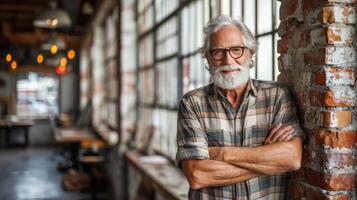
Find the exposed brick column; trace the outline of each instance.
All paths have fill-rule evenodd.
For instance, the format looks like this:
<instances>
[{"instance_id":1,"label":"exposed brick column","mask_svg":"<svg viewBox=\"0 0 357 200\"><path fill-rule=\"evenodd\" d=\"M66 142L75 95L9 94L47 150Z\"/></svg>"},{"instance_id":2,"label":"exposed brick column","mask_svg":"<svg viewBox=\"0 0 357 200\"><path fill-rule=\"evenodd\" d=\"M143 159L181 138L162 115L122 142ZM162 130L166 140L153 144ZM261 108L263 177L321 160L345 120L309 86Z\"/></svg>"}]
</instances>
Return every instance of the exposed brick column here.
<instances>
[{"instance_id":1,"label":"exposed brick column","mask_svg":"<svg viewBox=\"0 0 357 200\"><path fill-rule=\"evenodd\" d=\"M357 164L356 160L357 138L357 90L356 81L357 77L356 40L356 0L282 0L280 15L281 23L278 31L281 39L278 43L280 76L279 80L287 82L291 85L298 104L301 123L308 136L304 148L302 167L294 176L295 180L290 186L292 196L297 199L356 199L356 176Z\"/></svg>"}]
</instances>

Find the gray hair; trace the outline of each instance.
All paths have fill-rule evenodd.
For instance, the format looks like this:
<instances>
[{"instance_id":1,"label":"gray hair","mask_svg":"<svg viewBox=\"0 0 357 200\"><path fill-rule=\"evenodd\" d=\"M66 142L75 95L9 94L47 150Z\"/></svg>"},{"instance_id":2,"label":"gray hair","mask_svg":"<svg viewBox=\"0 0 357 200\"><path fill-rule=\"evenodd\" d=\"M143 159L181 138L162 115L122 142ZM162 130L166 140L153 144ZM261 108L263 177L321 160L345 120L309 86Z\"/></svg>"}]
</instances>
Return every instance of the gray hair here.
<instances>
[{"instance_id":1,"label":"gray hair","mask_svg":"<svg viewBox=\"0 0 357 200\"><path fill-rule=\"evenodd\" d=\"M242 32L244 45L248 48L253 55L257 52L258 47L258 43L253 35L246 25L239 19L234 19L227 15L222 15L217 17L210 20L205 27L203 31L204 32L203 41L203 45L200 49L200 51L204 57L208 51L209 51L211 47L211 43L210 39L212 34L216 32L222 28L226 26L233 25L235 26Z\"/></svg>"}]
</instances>

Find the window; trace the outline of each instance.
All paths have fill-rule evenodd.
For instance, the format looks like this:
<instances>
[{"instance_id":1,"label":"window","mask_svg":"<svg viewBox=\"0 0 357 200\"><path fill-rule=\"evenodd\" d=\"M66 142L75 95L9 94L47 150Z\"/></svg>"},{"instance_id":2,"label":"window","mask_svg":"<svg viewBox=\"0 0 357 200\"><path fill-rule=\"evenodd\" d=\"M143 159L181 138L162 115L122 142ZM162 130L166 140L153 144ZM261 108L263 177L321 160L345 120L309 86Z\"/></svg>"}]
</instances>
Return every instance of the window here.
<instances>
[{"instance_id":1,"label":"window","mask_svg":"<svg viewBox=\"0 0 357 200\"><path fill-rule=\"evenodd\" d=\"M119 127L119 122L118 118L119 114L119 79L118 56L119 58L118 49L118 39L117 41L118 31L117 27L119 23L119 12L118 7L113 7L104 20L99 24L93 28L93 41L90 47L90 65L91 83L90 87L92 111L92 124L99 135L103 138L110 144L117 144L119 137L118 131ZM87 89L88 87L87 80L83 78L81 85L81 89ZM86 65L82 65L82 70L85 76L85 72L90 73L86 69ZM85 95L83 99L85 102Z\"/></svg>"},{"instance_id":2,"label":"window","mask_svg":"<svg viewBox=\"0 0 357 200\"><path fill-rule=\"evenodd\" d=\"M39 73L35 73L31 72L29 73L21 73L17 75L16 89L17 93L16 111L18 116L36 118L46 118L50 115L54 114L58 114L58 101L59 85L59 81L57 76L53 74Z\"/></svg>"}]
</instances>

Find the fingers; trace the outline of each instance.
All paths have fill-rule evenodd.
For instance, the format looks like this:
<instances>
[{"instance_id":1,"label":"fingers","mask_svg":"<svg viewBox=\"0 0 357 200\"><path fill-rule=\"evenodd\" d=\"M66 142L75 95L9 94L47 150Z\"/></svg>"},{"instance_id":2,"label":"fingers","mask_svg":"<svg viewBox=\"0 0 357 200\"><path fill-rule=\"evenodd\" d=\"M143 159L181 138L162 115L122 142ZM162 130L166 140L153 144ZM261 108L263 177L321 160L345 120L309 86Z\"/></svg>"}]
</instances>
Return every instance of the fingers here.
<instances>
[{"instance_id":1,"label":"fingers","mask_svg":"<svg viewBox=\"0 0 357 200\"><path fill-rule=\"evenodd\" d=\"M266 143L271 140L271 139L276 131L280 128L281 128L282 124L283 123L278 123L280 124L275 125L271 131L270 132L268 136L265 140L265 144Z\"/></svg>"},{"instance_id":2,"label":"fingers","mask_svg":"<svg viewBox=\"0 0 357 200\"><path fill-rule=\"evenodd\" d=\"M277 139L276 141L279 142L284 142L288 141L293 137L292 132L293 134L294 130L293 128L291 129L288 131L287 131L284 133L278 138Z\"/></svg>"},{"instance_id":3,"label":"fingers","mask_svg":"<svg viewBox=\"0 0 357 200\"><path fill-rule=\"evenodd\" d=\"M279 137L284 135L284 133L289 132L292 130L294 130L293 127L289 126L282 126L281 128L276 131L273 135L273 136L270 140L270 142L275 143L278 139Z\"/></svg>"},{"instance_id":4,"label":"fingers","mask_svg":"<svg viewBox=\"0 0 357 200\"><path fill-rule=\"evenodd\" d=\"M294 128L292 126L288 125L282 125L280 122L279 124L273 127L273 128L264 142L266 144L271 144L277 142L283 142L288 141L293 137L292 133L294 132Z\"/></svg>"}]
</instances>

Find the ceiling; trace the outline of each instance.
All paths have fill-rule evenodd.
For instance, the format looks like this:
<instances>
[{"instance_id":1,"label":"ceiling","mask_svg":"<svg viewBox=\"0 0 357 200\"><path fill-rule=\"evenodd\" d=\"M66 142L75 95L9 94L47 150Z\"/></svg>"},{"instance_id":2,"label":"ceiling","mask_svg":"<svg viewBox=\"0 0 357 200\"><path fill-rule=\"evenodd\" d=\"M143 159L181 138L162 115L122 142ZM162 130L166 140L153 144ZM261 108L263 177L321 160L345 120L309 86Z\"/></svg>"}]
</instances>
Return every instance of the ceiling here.
<instances>
[{"instance_id":1,"label":"ceiling","mask_svg":"<svg viewBox=\"0 0 357 200\"><path fill-rule=\"evenodd\" d=\"M44 64L47 65L53 65L51 63L57 63L59 56L65 54L66 50L59 51L56 55L51 55L48 50L47 52L40 48L42 44L49 40L50 30L38 28L33 26L34 19L43 11L49 8L50 0L0 0L0 70L9 70L10 63L5 61L5 55L10 53L15 61L22 66L32 66L37 65L36 58L39 53L43 54L46 58ZM66 11L67 11L71 18L72 24L70 28L57 30L57 36L65 42L67 46L67 49L73 49L78 50L82 41L83 35L87 32L88 28L96 13L101 0L57 0L57 7Z\"/></svg>"},{"instance_id":2,"label":"ceiling","mask_svg":"<svg viewBox=\"0 0 357 200\"><path fill-rule=\"evenodd\" d=\"M43 29L37 28L33 26L33 21L40 12L47 9L49 5L49 0L0 0L0 49L9 46L16 46L39 47L39 45L48 39L49 31ZM68 44L68 45L73 47L78 46L78 39L85 33L89 23L96 11L97 5L100 0L57 0L57 7L66 10L71 17L72 25L69 29L63 30L58 30L59 34L58 35L64 39ZM92 8L92 13L89 8L87 7Z\"/></svg>"}]
</instances>

